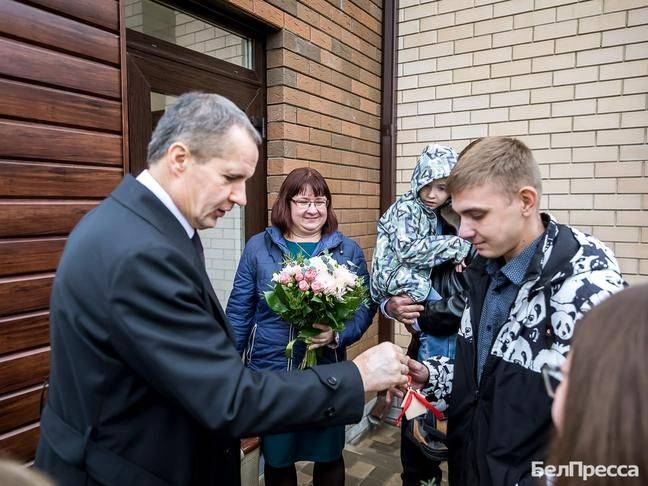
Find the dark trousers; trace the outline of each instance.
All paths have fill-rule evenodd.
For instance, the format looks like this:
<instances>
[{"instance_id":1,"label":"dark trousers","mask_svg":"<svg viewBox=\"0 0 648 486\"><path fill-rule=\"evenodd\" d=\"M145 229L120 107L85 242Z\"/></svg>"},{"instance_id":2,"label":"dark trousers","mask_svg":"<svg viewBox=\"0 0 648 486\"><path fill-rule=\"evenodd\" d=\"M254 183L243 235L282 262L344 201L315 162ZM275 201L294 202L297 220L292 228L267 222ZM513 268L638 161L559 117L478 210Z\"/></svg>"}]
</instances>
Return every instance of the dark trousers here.
<instances>
[{"instance_id":1,"label":"dark trousers","mask_svg":"<svg viewBox=\"0 0 648 486\"><path fill-rule=\"evenodd\" d=\"M400 450L403 472L401 475L403 486L420 486L422 481L428 481L437 478L441 481L442 473L439 462L434 462L427 458L410 439L406 437L404 432L408 424L407 419L403 418L401 429L401 446Z\"/></svg>"}]
</instances>

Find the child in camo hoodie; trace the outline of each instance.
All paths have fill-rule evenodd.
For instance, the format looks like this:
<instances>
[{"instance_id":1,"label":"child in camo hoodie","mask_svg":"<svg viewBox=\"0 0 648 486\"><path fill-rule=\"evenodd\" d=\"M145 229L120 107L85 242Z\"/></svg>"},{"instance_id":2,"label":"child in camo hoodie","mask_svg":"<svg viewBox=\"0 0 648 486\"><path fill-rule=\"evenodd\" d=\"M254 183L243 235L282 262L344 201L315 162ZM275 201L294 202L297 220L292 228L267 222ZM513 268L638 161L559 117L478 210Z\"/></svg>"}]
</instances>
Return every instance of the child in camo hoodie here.
<instances>
[{"instance_id":1,"label":"child in camo hoodie","mask_svg":"<svg viewBox=\"0 0 648 486\"><path fill-rule=\"evenodd\" d=\"M372 264L371 293L373 299L381 304L390 297L405 294L414 302L436 301L441 299L440 294L432 287L430 277L433 267L448 262L460 264L469 253L470 242L447 232L455 233L458 225L458 217L451 209L449 195L445 189L445 181L457 161L457 153L451 148L430 143L424 150L418 160L411 179L411 190L398 198L379 220L377 241ZM421 332L418 356L421 361L432 355L454 356L454 340L449 337L438 338ZM416 332L421 330L415 325Z\"/></svg>"}]
</instances>

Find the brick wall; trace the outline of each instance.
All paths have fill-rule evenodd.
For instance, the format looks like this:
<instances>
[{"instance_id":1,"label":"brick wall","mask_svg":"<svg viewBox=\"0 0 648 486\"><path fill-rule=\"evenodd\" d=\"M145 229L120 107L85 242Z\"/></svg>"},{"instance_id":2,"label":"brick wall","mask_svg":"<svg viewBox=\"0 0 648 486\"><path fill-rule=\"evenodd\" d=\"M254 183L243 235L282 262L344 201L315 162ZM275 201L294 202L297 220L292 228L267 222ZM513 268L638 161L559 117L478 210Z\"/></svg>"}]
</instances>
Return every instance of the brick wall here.
<instances>
[{"instance_id":1,"label":"brick wall","mask_svg":"<svg viewBox=\"0 0 648 486\"><path fill-rule=\"evenodd\" d=\"M309 166L319 170L327 181L333 194L333 202L342 232L359 242L370 262L375 241L376 223L379 216L379 148L381 52L381 2L368 0L335 1L316 0L300 1L278 0L267 1L233 0L232 4L280 29L267 40L268 164L268 208L272 206L279 188L286 175L296 167ZM350 350L350 357L377 342L377 326L375 322L361 341Z\"/></svg>"},{"instance_id":2,"label":"brick wall","mask_svg":"<svg viewBox=\"0 0 648 486\"><path fill-rule=\"evenodd\" d=\"M382 9L381 2L358 0L344 2L319 0L315 1L275 0L270 1L234 0L229 3L277 28L267 40L268 125L267 130L268 182L268 208L272 207L279 188L286 175L296 167L309 166L319 170L326 179L333 194L333 202L342 232L359 242L370 262L375 241L376 223L379 216L380 146L379 142ZM192 49L240 64L247 63L245 46L240 40L224 37L213 27L181 14L174 19L160 19L168 13L160 12L149 1L129 0L127 11L128 26L147 33L165 23L175 25L171 41ZM216 229L201 233L206 250L208 271L220 298L226 302L234 270L240 253L241 214L231 214L231 221L222 221ZM351 357L377 342L377 327L375 323L360 342L350 350ZM223 269L225 259L232 260Z\"/></svg>"},{"instance_id":3,"label":"brick wall","mask_svg":"<svg viewBox=\"0 0 648 486\"><path fill-rule=\"evenodd\" d=\"M632 283L648 280L648 148L646 143L648 76L648 3L644 0L596 0L579 2L560 0L447 0L435 1L401 0L399 16L399 63L397 177L399 194L405 192L417 157L427 142L449 143L459 151L473 138L489 135L510 135L520 138L532 148L541 168L544 181L543 207L558 218L602 239L615 250L625 276Z\"/></svg>"},{"instance_id":4,"label":"brick wall","mask_svg":"<svg viewBox=\"0 0 648 486\"><path fill-rule=\"evenodd\" d=\"M175 33L176 43L179 45L246 68L251 68L251 43L246 39L204 22L195 19L185 14L177 13L175 21Z\"/></svg>"}]
</instances>

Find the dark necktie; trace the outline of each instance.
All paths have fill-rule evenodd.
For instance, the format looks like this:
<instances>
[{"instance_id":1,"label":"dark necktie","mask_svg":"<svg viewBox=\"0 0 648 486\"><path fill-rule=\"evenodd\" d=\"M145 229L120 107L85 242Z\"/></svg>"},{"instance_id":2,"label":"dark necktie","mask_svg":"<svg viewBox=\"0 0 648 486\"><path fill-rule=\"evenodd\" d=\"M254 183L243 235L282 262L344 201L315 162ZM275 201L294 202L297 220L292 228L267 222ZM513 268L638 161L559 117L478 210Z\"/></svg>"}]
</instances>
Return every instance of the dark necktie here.
<instances>
[{"instance_id":1,"label":"dark necktie","mask_svg":"<svg viewBox=\"0 0 648 486\"><path fill-rule=\"evenodd\" d=\"M194 233L194 235L191 239L193 245L204 267L205 263L204 249L197 230Z\"/></svg>"}]
</instances>

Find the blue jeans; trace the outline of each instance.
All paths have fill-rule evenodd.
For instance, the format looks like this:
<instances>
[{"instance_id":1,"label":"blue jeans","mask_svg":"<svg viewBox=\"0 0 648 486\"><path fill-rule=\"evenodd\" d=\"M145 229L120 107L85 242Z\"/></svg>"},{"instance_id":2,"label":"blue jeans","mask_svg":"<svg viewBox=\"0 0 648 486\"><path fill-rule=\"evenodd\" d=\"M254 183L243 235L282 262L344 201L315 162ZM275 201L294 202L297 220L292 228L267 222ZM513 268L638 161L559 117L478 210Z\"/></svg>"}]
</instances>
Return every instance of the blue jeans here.
<instances>
[{"instance_id":1,"label":"blue jeans","mask_svg":"<svg viewBox=\"0 0 648 486\"><path fill-rule=\"evenodd\" d=\"M420 333L419 337L420 343L418 354L418 361L422 361L432 356L445 356L454 359L456 351L456 342L457 334L439 337L424 333Z\"/></svg>"},{"instance_id":2,"label":"blue jeans","mask_svg":"<svg viewBox=\"0 0 648 486\"><path fill-rule=\"evenodd\" d=\"M419 335L420 345L417 357L418 361L422 361L432 356L445 356L454 359L456 348L456 334L449 336L445 336L439 337L421 332ZM442 298L434 288L432 288L429 293L426 301L438 301Z\"/></svg>"}]
</instances>

